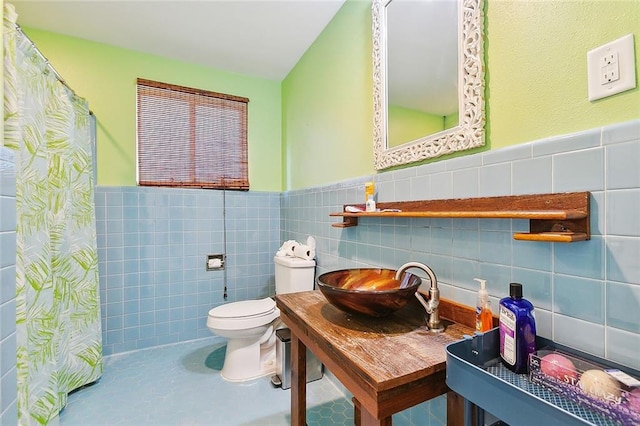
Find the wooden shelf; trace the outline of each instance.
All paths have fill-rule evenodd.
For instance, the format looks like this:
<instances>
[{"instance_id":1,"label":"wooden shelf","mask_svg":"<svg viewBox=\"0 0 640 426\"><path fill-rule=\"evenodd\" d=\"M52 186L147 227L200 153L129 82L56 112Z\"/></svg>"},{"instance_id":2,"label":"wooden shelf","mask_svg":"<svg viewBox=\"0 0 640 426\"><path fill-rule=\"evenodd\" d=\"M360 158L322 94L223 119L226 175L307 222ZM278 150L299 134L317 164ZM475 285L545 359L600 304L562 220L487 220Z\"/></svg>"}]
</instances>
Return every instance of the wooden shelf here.
<instances>
[{"instance_id":1,"label":"wooden shelf","mask_svg":"<svg viewBox=\"0 0 640 426\"><path fill-rule=\"evenodd\" d=\"M590 240L590 192L573 192L571 193L559 193L458 199L388 202L378 203L376 212L346 212L347 205L365 210L364 204L345 205L342 212L331 213L330 216L343 217L343 222L331 224L333 227L344 228L357 226L359 218L371 217L390 218L415 217L434 218L488 218L511 219L530 219L530 233L514 233L515 240L554 242L570 242Z\"/></svg>"}]
</instances>

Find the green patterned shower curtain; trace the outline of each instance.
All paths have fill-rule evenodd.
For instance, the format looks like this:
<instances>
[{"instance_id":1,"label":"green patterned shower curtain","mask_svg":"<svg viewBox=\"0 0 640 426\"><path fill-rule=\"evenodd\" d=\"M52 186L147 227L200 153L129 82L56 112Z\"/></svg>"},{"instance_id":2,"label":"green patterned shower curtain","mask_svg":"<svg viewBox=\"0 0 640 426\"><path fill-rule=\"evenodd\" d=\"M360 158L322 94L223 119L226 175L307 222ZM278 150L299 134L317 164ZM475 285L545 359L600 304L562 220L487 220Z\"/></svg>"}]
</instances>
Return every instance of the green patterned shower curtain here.
<instances>
[{"instance_id":1,"label":"green patterned shower curtain","mask_svg":"<svg viewBox=\"0 0 640 426\"><path fill-rule=\"evenodd\" d=\"M15 150L17 222L16 229L16 311L18 410L19 425L56 423L59 411L65 406L68 392L100 378L103 370L94 197L89 109L86 101L78 97L58 80L28 39L16 29L17 16L12 5L4 4L4 71L5 145Z\"/></svg>"}]
</instances>

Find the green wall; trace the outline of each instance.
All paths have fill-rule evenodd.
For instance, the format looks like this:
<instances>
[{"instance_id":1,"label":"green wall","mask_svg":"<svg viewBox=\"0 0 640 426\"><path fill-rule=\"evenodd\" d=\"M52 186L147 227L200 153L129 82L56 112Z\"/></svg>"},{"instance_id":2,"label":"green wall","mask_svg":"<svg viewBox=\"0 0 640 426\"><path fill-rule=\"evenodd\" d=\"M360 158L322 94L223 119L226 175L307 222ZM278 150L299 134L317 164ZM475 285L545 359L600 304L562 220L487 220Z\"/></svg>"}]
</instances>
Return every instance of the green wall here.
<instances>
[{"instance_id":1,"label":"green wall","mask_svg":"<svg viewBox=\"0 0 640 426\"><path fill-rule=\"evenodd\" d=\"M30 37L77 94L88 100L91 109L97 117L97 138L98 184L108 186L136 186L136 103L136 78L143 78L241 96L249 98L248 126L249 174L251 190L264 191L280 191L282 179L281 146L281 91L280 82L240 75L182 62L31 28L24 28L25 32Z\"/></svg>"},{"instance_id":2,"label":"green wall","mask_svg":"<svg viewBox=\"0 0 640 426\"><path fill-rule=\"evenodd\" d=\"M636 81L640 64L640 0L586 0L541 1L537 0L487 0L485 4L485 48L487 128L486 147L468 152L498 148L640 118L640 92L638 88L590 103L587 97L586 52L629 33L634 33L636 54ZM283 140L290 168L287 175L287 190L319 185L375 173L372 162L372 133L373 129L370 1L348 0L334 19L283 82Z\"/></svg>"},{"instance_id":3,"label":"green wall","mask_svg":"<svg viewBox=\"0 0 640 426\"><path fill-rule=\"evenodd\" d=\"M562 134L570 133L640 117L640 93L639 88L593 102L588 101L586 55L588 51L630 33L635 36L636 82L640 65L640 2L636 0L508 1L490 1L486 9L487 59L488 140L493 149Z\"/></svg>"},{"instance_id":4,"label":"green wall","mask_svg":"<svg viewBox=\"0 0 640 426\"><path fill-rule=\"evenodd\" d=\"M370 174L373 170L373 115L371 7L370 1L347 1L282 83L282 93L283 153L287 161L285 189L303 188Z\"/></svg>"},{"instance_id":5,"label":"green wall","mask_svg":"<svg viewBox=\"0 0 640 426\"><path fill-rule=\"evenodd\" d=\"M280 82L248 77L34 29L24 29L80 96L86 97L98 119L98 184L103 185L135 185L135 78L140 77L250 97L249 122L250 181L253 190L281 190L304 188L374 174L372 144L373 136L371 8L369 0L347 0L338 13L285 79ZM633 119L640 117L640 92L638 88L593 102L587 100L586 51L630 33L635 35L636 69L640 68L640 2L635 0L566 0L562 1L487 0L485 4L485 45L487 132L486 147L472 151L495 149Z\"/></svg>"},{"instance_id":6,"label":"green wall","mask_svg":"<svg viewBox=\"0 0 640 426\"><path fill-rule=\"evenodd\" d=\"M388 146L393 147L421 138L425 135L437 133L445 129L445 117L425 113L420 111L389 104L387 111L387 122Z\"/></svg>"}]
</instances>

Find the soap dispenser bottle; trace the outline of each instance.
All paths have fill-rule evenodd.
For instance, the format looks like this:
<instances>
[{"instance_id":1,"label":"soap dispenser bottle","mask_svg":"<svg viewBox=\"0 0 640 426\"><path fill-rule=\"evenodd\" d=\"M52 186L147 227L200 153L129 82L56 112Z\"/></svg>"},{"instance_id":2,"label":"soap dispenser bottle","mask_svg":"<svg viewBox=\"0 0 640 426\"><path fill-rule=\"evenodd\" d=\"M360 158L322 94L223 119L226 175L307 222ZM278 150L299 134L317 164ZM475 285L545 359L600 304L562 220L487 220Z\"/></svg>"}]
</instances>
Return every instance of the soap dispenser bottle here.
<instances>
[{"instance_id":1,"label":"soap dispenser bottle","mask_svg":"<svg viewBox=\"0 0 640 426\"><path fill-rule=\"evenodd\" d=\"M374 198L373 200L373 195L369 195L366 202L365 207L365 211L368 212L375 212L376 210L376 204Z\"/></svg>"},{"instance_id":2,"label":"soap dispenser bottle","mask_svg":"<svg viewBox=\"0 0 640 426\"><path fill-rule=\"evenodd\" d=\"M493 316L488 292L486 288L486 280L477 278L473 279L481 284L479 289L476 307L476 331L481 332L489 331L493 326Z\"/></svg>"},{"instance_id":3,"label":"soap dispenser bottle","mask_svg":"<svg viewBox=\"0 0 640 426\"><path fill-rule=\"evenodd\" d=\"M500 355L504 365L508 368L516 373L523 373L527 371L529 353L530 354L535 351L535 342L536 332L534 308L531 302L523 298L522 284L518 283L510 283L510 296L501 299L499 303L499 323Z\"/></svg>"}]
</instances>

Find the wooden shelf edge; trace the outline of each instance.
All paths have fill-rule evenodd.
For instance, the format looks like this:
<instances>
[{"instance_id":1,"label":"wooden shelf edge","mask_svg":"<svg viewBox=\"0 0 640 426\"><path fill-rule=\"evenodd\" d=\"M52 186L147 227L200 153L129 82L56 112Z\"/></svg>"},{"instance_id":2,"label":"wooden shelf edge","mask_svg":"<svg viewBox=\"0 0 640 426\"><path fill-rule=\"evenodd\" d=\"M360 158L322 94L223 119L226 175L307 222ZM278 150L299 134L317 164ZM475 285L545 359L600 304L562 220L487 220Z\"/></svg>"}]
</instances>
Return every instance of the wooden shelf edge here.
<instances>
[{"instance_id":1,"label":"wooden shelf edge","mask_svg":"<svg viewBox=\"0 0 640 426\"><path fill-rule=\"evenodd\" d=\"M400 218L405 217L444 218L492 218L517 219L565 220L582 219L587 217L587 213L582 211L551 210L545 211L535 211L460 211L450 212L428 211L411 211L391 212L387 211L365 212L359 212L353 213L349 212L337 213L330 213L330 217L396 217Z\"/></svg>"},{"instance_id":2,"label":"wooden shelf edge","mask_svg":"<svg viewBox=\"0 0 640 426\"><path fill-rule=\"evenodd\" d=\"M589 240L591 238L585 233L561 232L545 232L541 233L516 233L512 236L515 240L528 241L551 242L569 243L573 242Z\"/></svg>"},{"instance_id":3,"label":"wooden shelf edge","mask_svg":"<svg viewBox=\"0 0 640 426\"><path fill-rule=\"evenodd\" d=\"M379 212L346 212L347 206L353 206L364 210L364 204L343 205L343 212L329 213L333 217L342 217L342 223L333 223L331 227L344 228L358 226L358 218L370 217L389 218L466 218L529 219L530 225L529 233L515 233L513 239L527 241L565 242L585 241L590 239L590 192L579 192L521 195L455 199L389 202L378 203Z\"/></svg>"}]
</instances>

